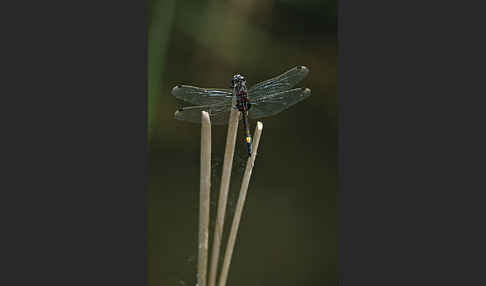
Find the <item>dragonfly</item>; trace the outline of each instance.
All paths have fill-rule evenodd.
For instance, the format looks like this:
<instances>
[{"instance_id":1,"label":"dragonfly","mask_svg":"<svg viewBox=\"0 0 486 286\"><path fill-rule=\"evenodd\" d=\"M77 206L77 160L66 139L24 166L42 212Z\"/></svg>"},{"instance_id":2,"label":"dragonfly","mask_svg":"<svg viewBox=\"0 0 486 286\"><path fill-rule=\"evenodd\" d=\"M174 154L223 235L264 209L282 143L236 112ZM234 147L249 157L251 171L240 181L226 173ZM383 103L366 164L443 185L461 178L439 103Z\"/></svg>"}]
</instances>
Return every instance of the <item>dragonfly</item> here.
<instances>
[{"instance_id":1,"label":"dragonfly","mask_svg":"<svg viewBox=\"0 0 486 286\"><path fill-rule=\"evenodd\" d=\"M223 125L228 124L229 119L232 108L239 110L239 120L242 120L245 134L245 140L247 147L248 155L251 156L252 142L248 118L257 119L268 117L279 113L285 110L310 96L312 91L308 88L292 88L298 83L306 77L309 72L308 68L304 66L297 66L277 76L256 84L247 89L246 79L243 75L239 74L234 75L229 89L217 88L203 88L187 85L177 85L172 90L172 95L177 98L195 105L179 108L175 113L175 119L195 123L201 123L201 112L204 111L208 112L212 124L217 125Z\"/></svg>"}]
</instances>

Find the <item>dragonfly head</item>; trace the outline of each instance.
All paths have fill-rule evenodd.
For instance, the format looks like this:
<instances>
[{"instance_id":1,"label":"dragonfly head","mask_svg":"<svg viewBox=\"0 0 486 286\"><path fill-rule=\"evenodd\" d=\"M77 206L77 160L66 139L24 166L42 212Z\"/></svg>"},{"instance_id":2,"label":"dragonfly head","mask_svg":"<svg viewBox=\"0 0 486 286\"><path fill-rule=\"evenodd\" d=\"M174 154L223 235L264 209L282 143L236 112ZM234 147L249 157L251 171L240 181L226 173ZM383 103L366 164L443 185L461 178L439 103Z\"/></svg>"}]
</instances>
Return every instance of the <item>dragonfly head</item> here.
<instances>
[{"instance_id":1,"label":"dragonfly head","mask_svg":"<svg viewBox=\"0 0 486 286\"><path fill-rule=\"evenodd\" d=\"M239 74L235 74L231 82L231 88L236 88L239 90L243 89L241 88L246 88L246 82L245 77Z\"/></svg>"}]
</instances>

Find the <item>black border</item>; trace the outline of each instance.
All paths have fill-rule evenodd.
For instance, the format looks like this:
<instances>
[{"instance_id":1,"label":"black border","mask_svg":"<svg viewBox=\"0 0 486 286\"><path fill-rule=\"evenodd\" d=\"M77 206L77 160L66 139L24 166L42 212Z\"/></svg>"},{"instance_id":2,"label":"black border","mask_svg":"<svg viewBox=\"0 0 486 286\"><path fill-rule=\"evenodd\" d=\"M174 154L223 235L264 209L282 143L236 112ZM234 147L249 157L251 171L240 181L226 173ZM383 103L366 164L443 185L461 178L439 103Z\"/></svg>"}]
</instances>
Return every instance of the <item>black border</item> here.
<instances>
[{"instance_id":1,"label":"black border","mask_svg":"<svg viewBox=\"0 0 486 286\"><path fill-rule=\"evenodd\" d=\"M478 268L481 262L472 261L482 247L478 226L483 224L484 210L477 195L486 187L479 170L484 170L480 158L484 158L484 139L476 132L484 128L484 112L477 101L479 94L485 95L484 85L477 77L484 72L475 69L480 61L484 64L484 45L480 41L484 19L470 3L432 3L428 1L340 1L338 21L339 47L339 95L341 111L340 132L340 161L341 167L339 261L342 285L483 285L485 280Z\"/></svg>"},{"instance_id":2,"label":"black border","mask_svg":"<svg viewBox=\"0 0 486 286\"><path fill-rule=\"evenodd\" d=\"M147 160L147 36L146 13L147 3L143 1L127 1L115 2L99 1L56 3L45 2L34 4L22 3L21 8L5 10L13 19L2 39L2 45L11 49L4 54L8 59L2 63L8 78L2 85L10 90L1 93L6 99L14 101L14 105L5 103L4 122L7 126L2 133L5 155L1 158L6 172L0 188L5 195L2 200L4 220L2 235L6 240L2 254L5 266L2 285L146 285L147 241L146 212Z\"/></svg>"}]
</instances>

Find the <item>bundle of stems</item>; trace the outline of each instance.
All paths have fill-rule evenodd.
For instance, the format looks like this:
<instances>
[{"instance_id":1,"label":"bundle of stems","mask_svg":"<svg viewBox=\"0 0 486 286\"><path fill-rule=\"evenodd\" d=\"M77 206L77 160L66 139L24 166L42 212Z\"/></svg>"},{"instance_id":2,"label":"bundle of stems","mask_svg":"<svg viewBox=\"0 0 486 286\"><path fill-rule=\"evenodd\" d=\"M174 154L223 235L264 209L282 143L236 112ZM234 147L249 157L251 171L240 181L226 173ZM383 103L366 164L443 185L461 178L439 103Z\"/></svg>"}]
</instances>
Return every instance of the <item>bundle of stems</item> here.
<instances>
[{"instance_id":1,"label":"bundle of stems","mask_svg":"<svg viewBox=\"0 0 486 286\"><path fill-rule=\"evenodd\" d=\"M209 221L211 162L211 126L209 114L203 110L202 114L201 137L201 161L200 184L200 203L199 226L198 265L197 280L198 286L206 286L207 276L209 235ZM232 109L229 120L222 175L213 240L211 258L209 277L209 286L215 286L216 280L219 254L220 250L229 188L233 161L237 130L240 113L237 109ZM252 152L247 162L240 190L239 198L237 204L227 244L220 276L218 286L225 286L231 262L232 255L236 240L237 233L242 214L251 175L263 127L262 122L257 122L257 126L254 135Z\"/></svg>"}]
</instances>

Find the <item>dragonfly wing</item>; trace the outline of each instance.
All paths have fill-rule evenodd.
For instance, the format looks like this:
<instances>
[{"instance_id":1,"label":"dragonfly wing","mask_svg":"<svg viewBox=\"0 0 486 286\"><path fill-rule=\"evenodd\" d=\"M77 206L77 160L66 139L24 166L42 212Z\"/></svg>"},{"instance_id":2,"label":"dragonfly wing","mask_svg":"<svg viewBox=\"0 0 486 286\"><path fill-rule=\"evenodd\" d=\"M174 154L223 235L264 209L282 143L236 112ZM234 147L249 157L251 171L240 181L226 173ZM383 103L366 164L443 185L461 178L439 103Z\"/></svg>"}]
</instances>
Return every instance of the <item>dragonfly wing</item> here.
<instances>
[{"instance_id":1,"label":"dragonfly wing","mask_svg":"<svg viewBox=\"0 0 486 286\"><path fill-rule=\"evenodd\" d=\"M175 118L179 120L186 121L194 123L201 123L201 112L206 111L209 113L212 126L213 125L224 125L228 124L230 113L232 107L231 102L227 103L210 105L194 106L184 107L175 112Z\"/></svg>"},{"instance_id":2,"label":"dragonfly wing","mask_svg":"<svg viewBox=\"0 0 486 286\"><path fill-rule=\"evenodd\" d=\"M249 111L249 118L257 119L274 115L282 111L287 109L291 106L303 100L311 95L311 90L307 88L306 89L300 88L289 90L273 94L259 99L251 102L251 107Z\"/></svg>"},{"instance_id":3,"label":"dragonfly wing","mask_svg":"<svg viewBox=\"0 0 486 286\"><path fill-rule=\"evenodd\" d=\"M172 95L177 98L196 105L208 105L222 103L231 102L232 98L232 90L228 89L199 88L199 87L184 85L177 85L172 90Z\"/></svg>"},{"instance_id":4,"label":"dragonfly wing","mask_svg":"<svg viewBox=\"0 0 486 286\"><path fill-rule=\"evenodd\" d=\"M251 87L248 91L248 95L251 100L258 100L259 98L267 96L276 93L288 90L292 88L304 78L306 77L309 72L308 68L304 66L297 66L282 74L278 76L257 84Z\"/></svg>"}]
</instances>

